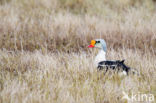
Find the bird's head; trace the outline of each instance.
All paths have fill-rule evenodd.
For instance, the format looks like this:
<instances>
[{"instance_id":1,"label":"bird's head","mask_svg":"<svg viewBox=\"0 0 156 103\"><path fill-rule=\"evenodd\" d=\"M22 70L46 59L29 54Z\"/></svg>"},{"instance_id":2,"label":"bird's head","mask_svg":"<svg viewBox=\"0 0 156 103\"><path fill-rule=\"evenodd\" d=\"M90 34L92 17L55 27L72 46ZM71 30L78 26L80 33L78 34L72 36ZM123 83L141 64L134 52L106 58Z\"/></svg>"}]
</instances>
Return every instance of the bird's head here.
<instances>
[{"instance_id":1,"label":"bird's head","mask_svg":"<svg viewBox=\"0 0 156 103\"><path fill-rule=\"evenodd\" d=\"M95 48L103 49L106 53L107 48L105 40L101 39L94 39L96 40L91 40L91 42L89 46L88 47L88 48L92 48L97 47Z\"/></svg>"}]
</instances>

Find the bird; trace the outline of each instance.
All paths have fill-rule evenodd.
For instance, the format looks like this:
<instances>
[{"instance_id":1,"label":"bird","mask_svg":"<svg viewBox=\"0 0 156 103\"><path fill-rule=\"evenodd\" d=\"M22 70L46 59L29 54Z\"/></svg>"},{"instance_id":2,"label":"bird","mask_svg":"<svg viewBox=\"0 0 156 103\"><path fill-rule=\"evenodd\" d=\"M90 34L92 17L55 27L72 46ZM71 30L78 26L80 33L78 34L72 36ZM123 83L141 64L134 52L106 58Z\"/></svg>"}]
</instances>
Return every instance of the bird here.
<instances>
[{"instance_id":1,"label":"bird","mask_svg":"<svg viewBox=\"0 0 156 103\"><path fill-rule=\"evenodd\" d=\"M94 39L96 40L91 40L91 42L89 46L87 47L90 48L98 48L99 50L99 51L96 57L95 58L94 63L98 70L102 70L104 69L106 70L105 74L109 69L114 70L118 70L116 71L122 70L124 75L128 75L128 74L131 69L131 68L124 63L125 60L124 59L122 60L107 60L106 57L107 46L105 40L103 39Z\"/></svg>"}]
</instances>

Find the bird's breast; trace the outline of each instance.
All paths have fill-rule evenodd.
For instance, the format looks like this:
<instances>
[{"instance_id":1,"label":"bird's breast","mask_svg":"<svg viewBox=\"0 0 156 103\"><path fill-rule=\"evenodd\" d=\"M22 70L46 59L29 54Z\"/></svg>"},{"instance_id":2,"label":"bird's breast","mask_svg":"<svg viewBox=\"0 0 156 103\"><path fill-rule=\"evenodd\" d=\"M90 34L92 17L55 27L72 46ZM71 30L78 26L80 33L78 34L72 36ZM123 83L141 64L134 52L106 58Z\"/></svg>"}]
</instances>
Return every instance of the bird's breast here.
<instances>
[{"instance_id":1,"label":"bird's breast","mask_svg":"<svg viewBox=\"0 0 156 103\"><path fill-rule=\"evenodd\" d=\"M100 51L96 57L95 56L95 60L94 63L96 67L98 67L98 63L102 61L105 61L106 59L106 55L105 57L106 53L104 51Z\"/></svg>"}]
</instances>

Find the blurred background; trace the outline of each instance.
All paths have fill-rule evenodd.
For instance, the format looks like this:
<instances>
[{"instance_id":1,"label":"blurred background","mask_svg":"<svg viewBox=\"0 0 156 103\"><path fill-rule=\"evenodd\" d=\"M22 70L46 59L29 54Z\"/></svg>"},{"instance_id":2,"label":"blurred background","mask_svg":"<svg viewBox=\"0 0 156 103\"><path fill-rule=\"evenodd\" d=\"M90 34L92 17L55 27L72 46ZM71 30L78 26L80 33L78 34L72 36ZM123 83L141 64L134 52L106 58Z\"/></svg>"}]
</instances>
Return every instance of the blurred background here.
<instances>
[{"instance_id":1,"label":"blurred background","mask_svg":"<svg viewBox=\"0 0 156 103\"><path fill-rule=\"evenodd\" d=\"M0 48L4 48L8 50L19 50L32 51L36 50L51 51L55 51L62 50L66 52L72 51L76 52L81 49L86 50L86 46L87 46L91 39L102 38L106 40L109 49L113 48L116 50L124 47L132 49L138 49L144 52L147 51L154 52L156 47L156 5L155 0L1 0L0 3Z\"/></svg>"}]
</instances>

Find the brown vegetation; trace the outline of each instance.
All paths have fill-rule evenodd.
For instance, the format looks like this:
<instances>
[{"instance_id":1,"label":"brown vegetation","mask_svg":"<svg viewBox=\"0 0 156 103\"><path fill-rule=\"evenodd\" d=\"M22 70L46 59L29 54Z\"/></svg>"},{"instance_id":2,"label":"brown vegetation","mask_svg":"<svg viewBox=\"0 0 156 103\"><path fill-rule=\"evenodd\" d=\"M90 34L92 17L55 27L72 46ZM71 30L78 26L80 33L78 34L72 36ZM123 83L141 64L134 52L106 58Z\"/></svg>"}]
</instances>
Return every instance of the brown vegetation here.
<instances>
[{"instance_id":1,"label":"brown vegetation","mask_svg":"<svg viewBox=\"0 0 156 103\"><path fill-rule=\"evenodd\" d=\"M156 97L156 43L156 3L152 0L1 0L0 3L0 103L8 103L12 102L21 103L50 103L54 102L61 103L69 102L74 103L117 103L121 102L125 103L125 101L121 100L122 94L122 90L129 94L132 92L151 93ZM91 40L96 38L102 38L106 40L108 49L107 56L108 60L126 59L126 64L136 69L140 72L140 76L132 75L125 77L121 77L117 74L111 75L108 74L104 75L100 72L97 72L92 63L95 55L96 55L96 50L91 50L87 48L87 46Z\"/></svg>"}]
</instances>

